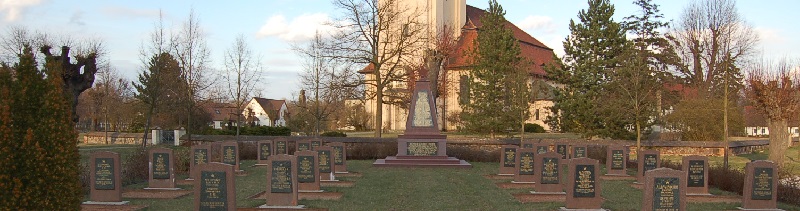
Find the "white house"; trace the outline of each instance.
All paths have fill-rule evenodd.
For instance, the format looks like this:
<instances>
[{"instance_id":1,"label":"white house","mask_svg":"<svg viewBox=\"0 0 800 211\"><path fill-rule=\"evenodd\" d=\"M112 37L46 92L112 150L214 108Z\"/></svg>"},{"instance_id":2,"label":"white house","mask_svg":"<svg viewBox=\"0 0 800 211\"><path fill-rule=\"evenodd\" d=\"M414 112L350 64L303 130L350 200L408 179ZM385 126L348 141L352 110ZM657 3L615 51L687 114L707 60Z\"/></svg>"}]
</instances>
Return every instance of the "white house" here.
<instances>
[{"instance_id":1,"label":"white house","mask_svg":"<svg viewBox=\"0 0 800 211\"><path fill-rule=\"evenodd\" d=\"M231 104L227 103L207 103L200 106L209 114L211 118L211 122L209 122L209 126L213 127L215 129L221 129L228 128L236 126L237 115L241 112L237 110L235 106Z\"/></svg>"},{"instance_id":2,"label":"white house","mask_svg":"<svg viewBox=\"0 0 800 211\"><path fill-rule=\"evenodd\" d=\"M247 124L258 126L286 126L286 119L289 113L286 102L285 100L278 100L255 97L245 106L242 112Z\"/></svg>"}]
</instances>

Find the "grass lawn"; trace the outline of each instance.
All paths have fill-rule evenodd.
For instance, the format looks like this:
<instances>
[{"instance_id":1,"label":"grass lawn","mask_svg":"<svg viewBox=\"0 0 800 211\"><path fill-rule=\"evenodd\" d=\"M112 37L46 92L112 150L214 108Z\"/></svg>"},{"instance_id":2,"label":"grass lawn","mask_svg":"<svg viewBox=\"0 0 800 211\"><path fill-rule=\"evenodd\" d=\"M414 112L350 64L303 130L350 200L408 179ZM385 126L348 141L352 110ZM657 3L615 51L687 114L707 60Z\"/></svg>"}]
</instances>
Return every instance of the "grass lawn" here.
<instances>
[{"instance_id":1,"label":"grass lawn","mask_svg":"<svg viewBox=\"0 0 800 211\"><path fill-rule=\"evenodd\" d=\"M731 168L736 169L744 169L746 163L750 162L752 160L767 160L769 151L765 150L766 151L749 154L742 154L737 156L733 156L729 157L729 164ZM785 165L783 171L789 171L793 175L800 175L800 146L793 146L787 150L786 154ZM722 166L724 161L724 157L709 157L709 164L713 166ZM682 156L663 156L663 160L668 160L672 162L678 163L682 162Z\"/></svg>"},{"instance_id":2,"label":"grass lawn","mask_svg":"<svg viewBox=\"0 0 800 211\"><path fill-rule=\"evenodd\" d=\"M525 133L524 135L526 139L580 139L580 136L578 134L568 133ZM467 134L455 132L442 132L446 135L451 139L468 138L489 138L489 135L481 135ZM346 132L348 137L374 137L374 131L366 131L364 132ZM382 134L382 137L387 138L395 138L403 132L386 132ZM497 138L506 138L508 133L501 133L497 134ZM517 133L512 135L519 139L519 134Z\"/></svg>"}]
</instances>

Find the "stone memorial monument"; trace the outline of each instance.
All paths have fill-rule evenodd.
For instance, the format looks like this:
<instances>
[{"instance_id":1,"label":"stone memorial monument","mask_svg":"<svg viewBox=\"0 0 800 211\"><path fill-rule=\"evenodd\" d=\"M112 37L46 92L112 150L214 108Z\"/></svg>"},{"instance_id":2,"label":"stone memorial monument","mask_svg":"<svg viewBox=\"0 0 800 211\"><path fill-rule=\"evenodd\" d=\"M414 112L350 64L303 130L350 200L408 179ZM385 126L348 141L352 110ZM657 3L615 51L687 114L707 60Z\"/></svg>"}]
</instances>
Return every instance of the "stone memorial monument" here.
<instances>
[{"instance_id":1,"label":"stone memorial monument","mask_svg":"<svg viewBox=\"0 0 800 211\"><path fill-rule=\"evenodd\" d=\"M543 154L551 151L550 149L550 145L546 143L538 143L533 145L538 155L539 154Z\"/></svg>"},{"instance_id":2,"label":"stone memorial monument","mask_svg":"<svg viewBox=\"0 0 800 211\"><path fill-rule=\"evenodd\" d=\"M295 154L298 152L308 150L312 150L311 141L309 140L299 140L295 142Z\"/></svg>"},{"instance_id":3,"label":"stone memorial monument","mask_svg":"<svg viewBox=\"0 0 800 211\"><path fill-rule=\"evenodd\" d=\"M259 166L263 166L268 165L268 160L269 156L273 155L274 149L274 142L271 140L262 140L257 143L258 149L257 159L258 159L257 163L255 165Z\"/></svg>"},{"instance_id":4,"label":"stone memorial monument","mask_svg":"<svg viewBox=\"0 0 800 211\"><path fill-rule=\"evenodd\" d=\"M637 163L638 167L637 178L637 182L640 184L644 183L645 175L647 171L655 169L660 167L660 155L659 151L653 150L641 150L637 155Z\"/></svg>"},{"instance_id":5,"label":"stone memorial monument","mask_svg":"<svg viewBox=\"0 0 800 211\"><path fill-rule=\"evenodd\" d=\"M760 160L747 163L745 167L745 180L743 189L742 207L738 208L741 210L757 210L761 211L766 210L778 210L777 206L778 172L775 164L770 161Z\"/></svg>"},{"instance_id":6,"label":"stone memorial monument","mask_svg":"<svg viewBox=\"0 0 800 211\"><path fill-rule=\"evenodd\" d=\"M311 140L310 141L310 150L315 150L317 146L318 147L323 146L323 141L320 139L316 138Z\"/></svg>"},{"instance_id":7,"label":"stone memorial monument","mask_svg":"<svg viewBox=\"0 0 800 211\"><path fill-rule=\"evenodd\" d=\"M298 176L293 172L297 172L297 156L287 155L274 155L269 157L269 168L267 172L267 176L266 205L259 208L291 206L298 206Z\"/></svg>"},{"instance_id":8,"label":"stone memorial monument","mask_svg":"<svg viewBox=\"0 0 800 211\"><path fill-rule=\"evenodd\" d=\"M571 153L571 158L587 158L588 156L588 149L587 145L573 145L572 148L570 155Z\"/></svg>"},{"instance_id":9,"label":"stone memorial monument","mask_svg":"<svg viewBox=\"0 0 800 211\"><path fill-rule=\"evenodd\" d=\"M570 160L568 166L567 185L565 186L566 190L566 200L565 207L562 207L561 210L605 210L601 208L603 200L600 196L602 192L598 175L600 171L599 164L597 160L586 158L576 158Z\"/></svg>"},{"instance_id":10,"label":"stone memorial monument","mask_svg":"<svg viewBox=\"0 0 800 211\"><path fill-rule=\"evenodd\" d=\"M198 177L195 181L194 188L194 210L224 210L233 211L237 209L236 204L236 195L235 185L234 166L228 164L213 162L209 163L198 165Z\"/></svg>"},{"instance_id":11,"label":"stone memorial monument","mask_svg":"<svg viewBox=\"0 0 800 211\"><path fill-rule=\"evenodd\" d=\"M84 202L83 204L123 205L128 203L128 201L122 201L122 192L120 176L121 169L120 162L120 157L118 153L107 151L93 152L90 157L90 201Z\"/></svg>"},{"instance_id":12,"label":"stone memorial monument","mask_svg":"<svg viewBox=\"0 0 800 211\"><path fill-rule=\"evenodd\" d=\"M318 147L314 150L318 153L318 168L321 181L336 181L334 174L335 170L334 160L333 155L333 148L328 146Z\"/></svg>"},{"instance_id":13,"label":"stone memorial monument","mask_svg":"<svg viewBox=\"0 0 800 211\"><path fill-rule=\"evenodd\" d=\"M702 156L684 156L682 159L682 170L686 175L687 184L685 193L690 196L695 195L711 195L708 191L708 170L709 168L708 157Z\"/></svg>"},{"instance_id":14,"label":"stone memorial monument","mask_svg":"<svg viewBox=\"0 0 800 211\"><path fill-rule=\"evenodd\" d=\"M336 142L328 144L333 150L334 163L335 167L335 173L344 174L349 173L347 169L347 158L346 160L347 152L346 147L344 143L340 142Z\"/></svg>"},{"instance_id":15,"label":"stone memorial monument","mask_svg":"<svg viewBox=\"0 0 800 211\"><path fill-rule=\"evenodd\" d=\"M627 163L626 158L627 152L626 147L619 145L609 145L607 148L606 167L608 176L628 176L627 171Z\"/></svg>"},{"instance_id":16,"label":"stone memorial monument","mask_svg":"<svg viewBox=\"0 0 800 211\"><path fill-rule=\"evenodd\" d=\"M188 180L192 180L199 177L198 170L198 165L205 164L210 162L210 157L211 149L210 145L205 144L201 145L193 145L190 150L191 156L190 154L191 159L190 164L190 172Z\"/></svg>"},{"instance_id":17,"label":"stone memorial monument","mask_svg":"<svg viewBox=\"0 0 800 211\"><path fill-rule=\"evenodd\" d=\"M381 167L407 167L414 166L437 167L453 167L470 168L471 164L453 157L448 157L446 153L446 136L439 133L438 120L436 113L434 97L432 93L430 82L424 79L416 81L413 91L406 124L406 129L404 134L398 136L398 154L395 156L390 156L384 159L379 159L374 162L372 166Z\"/></svg>"},{"instance_id":18,"label":"stone memorial monument","mask_svg":"<svg viewBox=\"0 0 800 211\"><path fill-rule=\"evenodd\" d=\"M555 151L560 154L562 155L562 159L569 159L568 145L564 143L556 143L555 146Z\"/></svg>"},{"instance_id":19,"label":"stone memorial monument","mask_svg":"<svg viewBox=\"0 0 800 211\"><path fill-rule=\"evenodd\" d=\"M504 145L501 147L500 160L500 165L498 175L514 175L516 168L516 162L517 152L519 147L514 145Z\"/></svg>"},{"instance_id":20,"label":"stone memorial monument","mask_svg":"<svg viewBox=\"0 0 800 211\"><path fill-rule=\"evenodd\" d=\"M288 140L284 138L277 138L274 142L275 146L274 147L275 151L273 154L277 155L284 154L284 155L288 154Z\"/></svg>"},{"instance_id":21,"label":"stone memorial monument","mask_svg":"<svg viewBox=\"0 0 800 211\"><path fill-rule=\"evenodd\" d=\"M176 188L175 177L175 161L172 149L160 148L154 148L149 150L149 173L148 188L144 189L158 189L177 190L181 188Z\"/></svg>"},{"instance_id":22,"label":"stone memorial monument","mask_svg":"<svg viewBox=\"0 0 800 211\"><path fill-rule=\"evenodd\" d=\"M560 164L562 155L552 151L541 154L535 155L535 162L534 164L536 173L535 180L536 185L535 190L530 193L537 194L567 194L564 191L564 187L561 181L562 175L560 175L561 171Z\"/></svg>"},{"instance_id":23,"label":"stone memorial monument","mask_svg":"<svg viewBox=\"0 0 800 211\"><path fill-rule=\"evenodd\" d=\"M535 183L535 165L536 153L535 149L531 148L522 148L517 150L516 163L515 162L516 169L514 179L511 183Z\"/></svg>"},{"instance_id":24,"label":"stone memorial monument","mask_svg":"<svg viewBox=\"0 0 800 211\"><path fill-rule=\"evenodd\" d=\"M318 151L303 150L295 153L297 160L297 170L296 172L299 192L321 192L320 185L320 174L317 163L318 159Z\"/></svg>"},{"instance_id":25,"label":"stone memorial monument","mask_svg":"<svg viewBox=\"0 0 800 211\"><path fill-rule=\"evenodd\" d=\"M226 141L221 144L221 157L222 155L221 163L223 163L228 164L234 166L234 171L237 172L241 171L239 167L239 156L238 143L235 141Z\"/></svg>"},{"instance_id":26,"label":"stone memorial monument","mask_svg":"<svg viewBox=\"0 0 800 211\"><path fill-rule=\"evenodd\" d=\"M687 184L686 174L684 172L668 168L658 168L653 170L649 170L646 174L645 186L643 192L643 201L641 210L646 211L662 211L671 210L678 211L687 210L687 200L686 191L684 188Z\"/></svg>"}]
</instances>

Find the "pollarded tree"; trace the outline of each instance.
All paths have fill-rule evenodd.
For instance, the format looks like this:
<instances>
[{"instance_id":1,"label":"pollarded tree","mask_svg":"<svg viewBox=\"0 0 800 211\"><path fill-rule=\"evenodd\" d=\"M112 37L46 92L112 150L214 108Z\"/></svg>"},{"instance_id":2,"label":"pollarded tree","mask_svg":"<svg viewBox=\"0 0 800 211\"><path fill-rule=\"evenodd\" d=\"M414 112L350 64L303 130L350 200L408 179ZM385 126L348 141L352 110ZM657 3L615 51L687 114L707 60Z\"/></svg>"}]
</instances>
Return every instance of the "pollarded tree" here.
<instances>
[{"instance_id":1,"label":"pollarded tree","mask_svg":"<svg viewBox=\"0 0 800 211\"><path fill-rule=\"evenodd\" d=\"M747 85L748 85L747 95L750 100L758 111L762 113L768 118L769 130L769 160L774 162L779 166L783 166L785 155L787 148L791 146L791 138L788 129L788 122L800 107L800 78L797 74L790 71L797 66L793 63L784 59L777 63L772 64L766 63L757 64L748 71Z\"/></svg>"},{"instance_id":2,"label":"pollarded tree","mask_svg":"<svg viewBox=\"0 0 800 211\"><path fill-rule=\"evenodd\" d=\"M484 25L475 42L475 47L472 51L474 61L468 75L472 79L469 83L470 99L464 107L461 117L467 130L483 133L487 133L493 136L509 128L515 128L529 116L528 108L529 92L527 86L528 73L523 67L524 60L520 55L521 50L518 41L511 30L505 27L505 11L495 0L491 0L487 12L481 19Z\"/></svg>"}]
</instances>

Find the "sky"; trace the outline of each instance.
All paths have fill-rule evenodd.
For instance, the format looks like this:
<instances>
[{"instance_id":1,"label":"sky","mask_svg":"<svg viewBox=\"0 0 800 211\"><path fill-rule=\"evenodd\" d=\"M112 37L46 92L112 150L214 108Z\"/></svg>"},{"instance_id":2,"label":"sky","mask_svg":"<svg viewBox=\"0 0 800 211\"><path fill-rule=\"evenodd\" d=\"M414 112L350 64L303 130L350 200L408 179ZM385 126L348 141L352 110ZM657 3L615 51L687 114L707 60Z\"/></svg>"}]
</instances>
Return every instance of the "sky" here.
<instances>
[{"instance_id":1,"label":"sky","mask_svg":"<svg viewBox=\"0 0 800 211\"><path fill-rule=\"evenodd\" d=\"M110 63L125 78L133 81L142 69L139 54L141 46L158 21L159 11L164 14L164 26L177 28L193 9L199 19L211 52L211 67L216 70L208 75L222 74L224 52L234 43L237 36L242 35L265 67L258 97L277 99L293 99L299 90L299 75L303 69L301 59L291 50L293 44L301 44L309 40L317 30L331 30L323 24L342 15L329 0L245 0L227 1L153 0L119 1L97 0L0 0L0 33L5 34L10 26L23 26L29 29L57 34L68 34L76 38L99 38L105 43ZM767 58L791 58L800 59L800 26L793 21L800 20L800 13L795 10L800 7L800 0L739 0L738 10L745 20L754 27L760 37L759 50ZM568 25L571 19L576 19L579 11L588 7L587 0L498 0L505 10L507 19L555 51L559 56L563 55L562 42L569 33ZM655 0L667 20L678 21L684 7L694 0ZM639 8L633 4L633 0L612 0L616 10L613 20L620 21L625 17L639 13ZM488 0L467 0L467 4L484 9L488 7Z\"/></svg>"}]
</instances>

